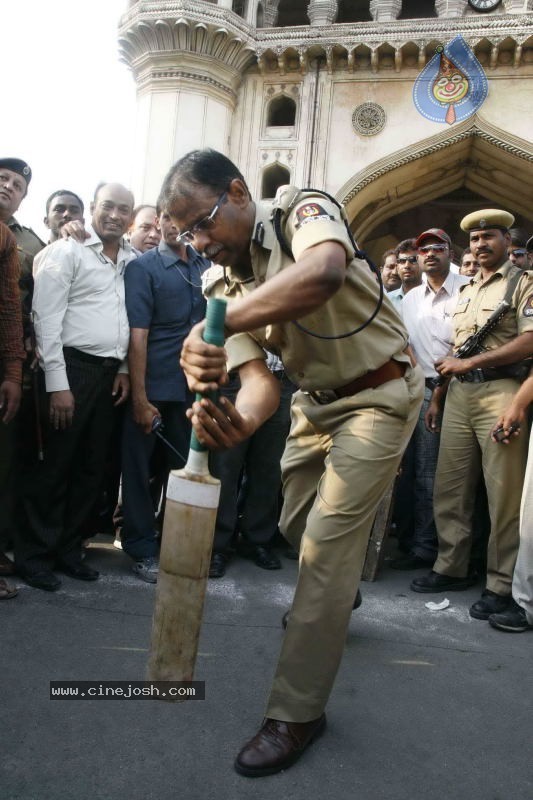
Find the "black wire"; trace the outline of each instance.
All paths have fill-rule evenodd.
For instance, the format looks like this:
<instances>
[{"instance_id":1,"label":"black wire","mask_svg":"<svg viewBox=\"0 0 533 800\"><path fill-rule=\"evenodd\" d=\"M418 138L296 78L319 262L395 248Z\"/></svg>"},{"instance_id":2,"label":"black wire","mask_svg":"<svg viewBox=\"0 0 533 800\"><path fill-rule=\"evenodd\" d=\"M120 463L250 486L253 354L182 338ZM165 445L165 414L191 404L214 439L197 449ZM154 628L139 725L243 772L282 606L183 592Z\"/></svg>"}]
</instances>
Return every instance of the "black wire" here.
<instances>
[{"instance_id":1,"label":"black wire","mask_svg":"<svg viewBox=\"0 0 533 800\"><path fill-rule=\"evenodd\" d=\"M293 325L303 332L315 338L326 340L334 340L348 338L360 332L370 325L379 312L382 306L384 294L384 288L380 271L364 251L359 250L346 219L342 217L344 223L350 240L354 248L354 256L366 262L372 272L376 275L379 286L379 296L374 311L366 321L356 328L343 334L337 335L322 335L312 331L295 320L291 321ZM283 252L291 258L294 258L292 252L285 239L281 230L281 223L282 209L276 209L273 221L277 238ZM325 196L328 199L337 207L342 210L342 206L335 198L324 191L308 188L300 190L303 192L310 192Z\"/></svg>"}]
</instances>

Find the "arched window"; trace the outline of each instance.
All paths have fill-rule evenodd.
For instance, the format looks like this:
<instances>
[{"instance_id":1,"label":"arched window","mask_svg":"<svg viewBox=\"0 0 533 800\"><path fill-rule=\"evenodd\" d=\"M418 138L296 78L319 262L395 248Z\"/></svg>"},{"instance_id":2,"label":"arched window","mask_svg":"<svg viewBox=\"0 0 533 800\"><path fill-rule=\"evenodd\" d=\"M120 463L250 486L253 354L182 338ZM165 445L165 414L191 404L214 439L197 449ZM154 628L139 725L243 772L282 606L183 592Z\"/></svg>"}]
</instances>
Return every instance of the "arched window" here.
<instances>
[{"instance_id":1,"label":"arched window","mask_svg":"<svg viewBox=\"0 0 533 800\"><path fill-rule=\"evenodd\" d=\"M302 25L309 25L309 19L307 13L307 7L310 0L281 0L279 4L278 11L277 27L286 27Z\"/></svg>"},{"instance_id":2,"label":"arched window","mask_svg":"<svg viewBox=\"0 0 533 800\"><path fill-rule=\"evenodd\" d=\"M232 11L241 17L245 18L246 6L246 0L232 0Z\"/></svg>"},{"instance_id":3,"label":"arched window","mask_svg":"<svg viewBox=\"0 0 533 800\"><path fill-rule=\"evenodd\" d=\"M402 0L402 10L398 18L399 19L412 19L437 17L437 13L435 9L435 3L431 0Z\"/></svg>"},{"instance_id":4,"label":"arched window","mask_svg":"<svg viewBox=\"0 0 533 800\"><path fill-rule=\"evenodd\" d=\"M368 0L339 0L338 7L338 13L336 22L341 23L371 21L370 9Z\"/></svg>"},{"instance_id":5,"label":"arched window","mask_svg":"<svg viewBox=\"0 0 533 800\"><path fill-rule=\"evenodd\" d=\"M274 164L266 169L263 175L262 183L261 196L263 198L274 198L279 187L290 183L290 172L284 167L279 164Z\"/></svg>"},{"instance_id":6,"label":"arched window","mask_svg":"<svg viewBox=\"0 0 533 800\"><path fill-rule=\"evenodd\" d=\"M263 5L260 1L258 4L257 10L256 21L256 28L260 28L264 27L264 12Z\"/></svg>"},{"instance_id":7,"label":"arched window","mask_svg":"<svg viewBox=\"0 0 533 800\"><path fill-rule=\"evenodd\" d=\"M294 100L283 94L273 98L268 106L267 117L267 126L278 127L289 127L295 125L296 111L296 104Z\"/></svg>"}]
</instances>

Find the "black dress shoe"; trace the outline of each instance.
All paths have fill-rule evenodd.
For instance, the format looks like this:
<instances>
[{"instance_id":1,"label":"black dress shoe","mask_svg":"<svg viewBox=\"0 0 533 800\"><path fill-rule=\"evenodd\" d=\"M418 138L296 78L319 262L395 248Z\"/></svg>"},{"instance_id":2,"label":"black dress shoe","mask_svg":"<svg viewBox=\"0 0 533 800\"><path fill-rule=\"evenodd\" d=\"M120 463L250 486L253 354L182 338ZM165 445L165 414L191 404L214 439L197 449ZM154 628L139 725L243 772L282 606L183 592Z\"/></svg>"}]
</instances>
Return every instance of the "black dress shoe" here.
<instances>
[{"instance_id":1,"label":"black dress shoe","mask_svg":"<svg viewBox=\"0 0 533 800\"><path fill-rule=\"evenodd\" d=\"M260 777L274 774L290 767L300 758L308 746L325 731L326 723L326 717L323 713L318 719L305 723L285 722L267 718L256 736L245 745L238 755L234 763L234 768L238 773L247 777Z\"/></svg>"},{"instance_id":2,"label":"black dress shoe","mask_svg":"<svg viewBox=\"0 0 533 800\"><path fill-rule=\"evenodd\" d=\"M33 571L22 568L18 568L18 573L25 582L31 586L46 591L55 591L59 589L61 585L61 582L53 572L45 569L37 571Z\"/></svg>"},{"instance_id":3,"label":"black dress shoe","mask_svg":"<svg viewBox=\"0 0 533 800\"><path fill-rule=\"evenodd\" d=\"M352 610L356 610L361 606L362 602L362 596L358 588L354 601ZM282 626L284 630L287 628L288 621L290 612L290 609L283 614L282 620Z\"/></svg>"},{"instance_id":4,"label":"black dress shoe","mask_svg":"<svg viewBox=\"0 0 533 800\"><path fill-rule=\"evenodd\" d=\"M220 551L218 552L213 552L211 558L209 572L209 578L219 578L225 575L227 564L229 563L230 557L227 553Z\"/></svg>"},{"instance_id":5,"label":"black dress shoe","mask_svg":"<svg viewBox=\"0 0 533 800\"><path fill-rule=\"evenodd\" d=\"M517 604L513 598L507 610L500 613L494 613L489 616L488 620L490 625L495 628L502 631L516 633L525 632L529 630L533 630L533 625L528 622L526 614L523 608Z\"/></svg>"},{"instance_id":6,"label":"black dress shoe","mask_svg":"<svg viewBox=\"0 0 533 800\"><path fill-rule=\"evenodd\" d=\"M461 578L440 574L432 570L428 575L412 580L410 587L412 591L423 593L432 593L448 591L457 591L464 590L475 584L477 580L477 576L471 575Z\"/></svg>"},{"instance_id":7,"label":"black dress shoe","mask_svg":"<svg viewBox=\"0 0 533 800\"><path fill-rule=\"evenodd\" d=\"M81 562L73 564L61 563L57 567L65 574L75 579L85 581L96 581L100 575L99 571L91 568Z\"/></svg>"},{"instance_id":8,"label":"black dress shoe","mask_svg":"<svg viewBox=\"0 0 533 800\"><path fill-rule=\"evenodd\" d=\"M277 555L268 548L262 545L251 545L249 551L248 557L253 560L256 565L265 570L274 570L282 568L281 562Z\"/></svg>"},{"instance_id":9,"label":"black dress shoe","mask_svg":"<svg viewBox=\"0 0 533 800\"><path fill-rule=\"evenodd\" d=\"M484 620L488 620L492 614L498 614L507 611L511 605L512 595L507 595L503 596L493 592L491 590L485 589L482 593L481 598L473 604L469 610L470 616L476 619Z\"/></svg>"},{"instance_id":10,"label":"black dress shoe","mask_svg":"<svg viewBox=\"0 0 533 800\"><path fill-rule=\"evenodd\" d=\"M15 574L15 567L11 559L4 553L0 551L0 576L11 576Z\"/></svg>"},{"instance_id":11,"label":"black dress shoe","mask_svg":"<svg viewBox=\"0 0 533 800\"><path fill-rule=\"evenodd\" d=\"M404 571L413 570L423 568L429 569L433 565L434 561L429 561L414 554L407 554L398 557L390 562L389 566L393 569Z\"/></svg>"},{"instance_id":12,"label":"black dress shoe","mask_svg":"<svg viewBox=\"0 0 533 800\"><path fill-rule=\"evenodd\" d=\"M285 550L284 554L287 559L292 560L299 560L299 552L289 545Z\"/></svg>"}]
</instances>

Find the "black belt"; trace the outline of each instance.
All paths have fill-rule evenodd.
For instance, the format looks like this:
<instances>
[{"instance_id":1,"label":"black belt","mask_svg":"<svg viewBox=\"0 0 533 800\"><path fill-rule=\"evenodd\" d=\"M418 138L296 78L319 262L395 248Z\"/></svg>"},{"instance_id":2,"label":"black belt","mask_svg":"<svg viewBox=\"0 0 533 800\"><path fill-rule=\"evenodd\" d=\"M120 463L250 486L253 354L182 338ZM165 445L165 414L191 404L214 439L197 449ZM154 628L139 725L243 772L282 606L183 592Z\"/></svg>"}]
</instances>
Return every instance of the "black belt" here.
<instances>
[{"instance_id":1,"label":"black belt","mask_svg":"<svg viewBox=\"0 0 533 800\"><path fill-rule=\"evenodd\" d=\"M121 364L121 360L113 357L102 357L86 353L73 347L64 347L62 352L66 355L87 363L97 365L103 367L117 367Z\"/></svg>"},{"instance_id":2,"label":"black belt","mask_svg":"<svg viewBox=\"0 0 533 800\"><path fill-rule=\"evenodd\" d=\"M513 379L513 376L504 370L500 370L496 368L485 368L487 369L477 368L463 374L456 376L460 382L475 383L482 383L502 379L509 378Z\"/></svg>"}]
</instances>

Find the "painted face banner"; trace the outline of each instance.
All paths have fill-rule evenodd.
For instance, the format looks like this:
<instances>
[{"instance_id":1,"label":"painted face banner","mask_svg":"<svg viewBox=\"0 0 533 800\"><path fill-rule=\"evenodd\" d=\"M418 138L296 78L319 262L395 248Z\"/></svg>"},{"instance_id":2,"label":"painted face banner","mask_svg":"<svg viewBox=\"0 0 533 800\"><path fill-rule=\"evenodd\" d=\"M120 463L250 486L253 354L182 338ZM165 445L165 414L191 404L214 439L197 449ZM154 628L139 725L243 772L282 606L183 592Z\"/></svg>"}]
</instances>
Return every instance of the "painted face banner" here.
<instances>
[{"instance_id":1,"label":"painted face banner","mask_svg":"<svg viewBox=\"0 0 533 800\"><path fill-rule=\"evenodd\" d=\"M457 36L443 47L438 47L435 54L418 76L413 87L413 100L418 111L426 118L436 122L451 124L462 121L476 112L486 99L488 92L488 80L480 63L462 36Z\"/></svg>"}]
</instances>

